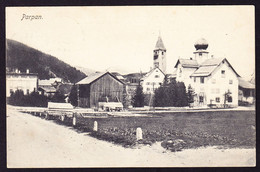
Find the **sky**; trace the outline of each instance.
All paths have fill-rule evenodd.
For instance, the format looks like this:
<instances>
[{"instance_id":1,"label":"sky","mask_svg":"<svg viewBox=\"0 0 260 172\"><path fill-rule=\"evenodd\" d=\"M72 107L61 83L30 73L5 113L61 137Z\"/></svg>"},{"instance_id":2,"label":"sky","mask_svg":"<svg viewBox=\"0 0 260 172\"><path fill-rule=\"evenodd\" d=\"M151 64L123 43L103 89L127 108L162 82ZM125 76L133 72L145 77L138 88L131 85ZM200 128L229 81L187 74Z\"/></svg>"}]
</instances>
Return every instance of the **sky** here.
<instances>
[{"instance_id":1,"label":"sky","mask_svg":"<svg viewBox=\"0 0 260 172\"><path fill-rule=\"evenodd\" d=\"M173 73L175 62L180 58L185 58L194 57L194 43L201 38L205 38L209 44L208 50L209 56L214 55L215 58L222 57L226 57L233 67L241 76L249 79L255 68L255 25L254 6L130 6L112 6L108 7L6 7L6 38L16 40L43 52L54 56L73 66L77 66L102 71L109 69L117 69L123 72L147 72L153 65L153 50L159 35L160 34L167 51L167 73ZM41 19L22 19L24 15L36 15L41 16Z\"/></svg>"}]
</instances>

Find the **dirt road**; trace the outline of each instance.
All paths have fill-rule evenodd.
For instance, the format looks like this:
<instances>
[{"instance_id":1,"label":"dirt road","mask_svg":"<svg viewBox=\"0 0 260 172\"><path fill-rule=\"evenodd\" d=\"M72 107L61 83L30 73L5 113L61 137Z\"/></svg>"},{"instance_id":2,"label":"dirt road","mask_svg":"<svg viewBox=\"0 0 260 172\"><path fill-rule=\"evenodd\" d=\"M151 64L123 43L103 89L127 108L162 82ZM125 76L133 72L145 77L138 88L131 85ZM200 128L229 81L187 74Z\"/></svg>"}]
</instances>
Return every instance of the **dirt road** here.
<instances>
[{"instance_id":1,"label":"dirt road","mask_svg":"<svg viewBox=\"0 0 260 172\"><path fill-rule=\"evenodd\" d=\"M172 152L166 151L157 143L151 146L141 146L135 149L125 148L103 141L98 140L89 136L85 133L77 133L73 128L59 125L51 121L46 120L27 114L21 113L11 109L7 109L7 162L9 168L13 168L26 167L30 168L37 167L195 167L206 166L210 167L217 166L255 166L255 149L219 149L212 147L198 149L186 150L179 152Z\"/></svg>"}]
</instances>

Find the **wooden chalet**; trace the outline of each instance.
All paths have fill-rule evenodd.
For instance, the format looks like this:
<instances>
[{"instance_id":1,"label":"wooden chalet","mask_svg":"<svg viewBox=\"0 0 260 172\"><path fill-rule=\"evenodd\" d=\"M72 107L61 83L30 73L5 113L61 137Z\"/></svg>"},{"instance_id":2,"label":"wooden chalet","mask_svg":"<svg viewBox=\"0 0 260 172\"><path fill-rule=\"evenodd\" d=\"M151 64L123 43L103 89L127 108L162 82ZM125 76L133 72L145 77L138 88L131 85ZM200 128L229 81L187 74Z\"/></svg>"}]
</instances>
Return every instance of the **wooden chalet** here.
<instances>
[{"instance_id":1,"label":"wooden chalet","mask_svg":"<svg viewBox=\"0 0 260 172\"><path fill-rule=\"evenodd\" d=\"M101 73L96 73L89 76L76 83L78 92L78 105L79 107L88 108L94 108L98 107L98 102L122 102L123 98L123 93L125 88L125 84L115 76L108 72L105 72Z\"/></svg>"}]
</instances>

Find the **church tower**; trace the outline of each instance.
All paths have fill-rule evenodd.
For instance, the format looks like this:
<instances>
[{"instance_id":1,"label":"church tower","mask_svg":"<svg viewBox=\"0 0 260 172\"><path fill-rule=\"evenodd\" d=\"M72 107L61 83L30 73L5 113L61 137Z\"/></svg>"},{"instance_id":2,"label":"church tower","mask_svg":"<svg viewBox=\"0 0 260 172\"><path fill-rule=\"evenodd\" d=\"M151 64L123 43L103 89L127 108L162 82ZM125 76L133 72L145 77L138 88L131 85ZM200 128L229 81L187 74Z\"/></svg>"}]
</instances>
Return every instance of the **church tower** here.
<instances>
[{"instance_id":1,"label":"church tower","mask_svg":"<svg viewBox=\"0 0 260 172\"><path fill-rule=\"evenodd\" d=\"M166 71L166 48L165 48L162 40L160 36L159 35L154 51L154 68L158 67L164 74Z\"/></svg>"},{"instance_id":2,"label":"church tower","mask_svg":"<svg viewBox=\"0 0 260 172\"><path fill-rule=\"evenodd\" d=\"M194 45L194 46L196 50L194 53L195 54L195 58L197 61L199 65L203 62L208 59L208 53L210 52L206 51L208 47L208 42L203 38L199 39Z\"/></svg>"}]
</instances>

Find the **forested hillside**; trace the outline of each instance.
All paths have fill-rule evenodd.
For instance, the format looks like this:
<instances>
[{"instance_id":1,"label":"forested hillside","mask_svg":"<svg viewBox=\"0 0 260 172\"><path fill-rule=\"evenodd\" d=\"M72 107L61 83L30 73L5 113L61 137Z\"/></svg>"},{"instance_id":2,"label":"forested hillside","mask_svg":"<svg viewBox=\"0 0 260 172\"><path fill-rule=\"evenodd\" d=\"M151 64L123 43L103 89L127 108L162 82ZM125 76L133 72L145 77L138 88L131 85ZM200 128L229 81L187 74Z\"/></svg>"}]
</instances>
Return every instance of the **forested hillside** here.
<instances>
[{"instance_id":1,"label":"forested hillside","mask_svg":"<svg viewBox=\"0 0 260 172\"><path fill-rule=\"evenodd\" d=\"M48 79L51 77L59 77L64 79L73 83L77 82L87 76L82 72L73 67L66 63L50 55L44 53L28 46L19 42L12 40L7 39L6 66L13 69L18 68L21 72L25 72L27 68L28 69L33 73L38 73L39 79Z\"/></svg>"}]
</instances>

